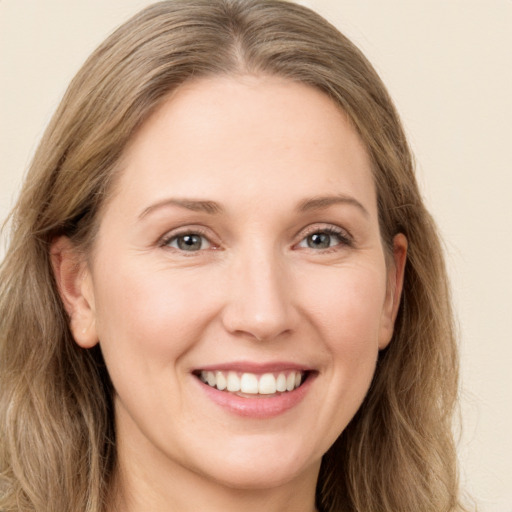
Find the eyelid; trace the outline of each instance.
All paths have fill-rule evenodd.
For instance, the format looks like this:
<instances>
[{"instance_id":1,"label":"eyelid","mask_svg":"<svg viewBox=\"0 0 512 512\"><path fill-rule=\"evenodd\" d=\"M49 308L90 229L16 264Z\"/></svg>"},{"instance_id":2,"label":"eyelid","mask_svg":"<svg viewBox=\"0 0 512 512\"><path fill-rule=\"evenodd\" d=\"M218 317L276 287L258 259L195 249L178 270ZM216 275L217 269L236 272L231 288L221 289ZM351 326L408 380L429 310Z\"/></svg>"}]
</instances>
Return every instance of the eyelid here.
<instances>
[{"instance_id":1,"label":"eyelid","mask_svg":"<svg viewBox=\"0 0 512 512\"><path fill-rule=\"evenodd\" d=\"M334 224L326 223L315 223L304 228L297 236L300 239L293 245L296 247L306 238L312 234L322 232L333 235L338 236L341 241L343 246L352 246L354 242L353 236L351 235L349 231ZM334 250L336 246L328 249L324 249L323 251ZM322 250L315 250L318 252L322 252Z\"/></svg>"},{"instance_id":2,"label":"eyelid","mask_svg":"<svg viewBox=\"0 0 512 512\"><path fill-rule=\"evenodd\" d=\"M201 252L206 250L219 249L220 243L212 235L210 230L200 225L188 225L173 229L167 232L158 239L157 244L160 247L168 247L169 242L177 237L189 234L196 234L205 238L209 243L210 247L194 252ZM296 236L299 240L292 245L295 247L306 238L310 235L318 232L322 232L334 235L339 237L342 243L341 245L352 246L354 241L352 236L349 231L334 224L326 223L314 223L301 230Z\"/></svg>"},{"instance_id":3,"label":"eyelid","mask_svg":"<svg viewBox=\"0 0 512 512\"><path fill-rule=\"evenodd\" d=\"M200 252L206 250L210 250L219 248L219 244L214 241L210 231L202 226L198 225L187 225L169 231L159 238L157 243L159 247L166 247L171 248L168 245L170 241L180 236L183 236L189 234L195 234L205 238L208 242L210 246L208 248L202 249L198 251L191 251L190 255L196 252Z\"/></svg>"}]
</instances>

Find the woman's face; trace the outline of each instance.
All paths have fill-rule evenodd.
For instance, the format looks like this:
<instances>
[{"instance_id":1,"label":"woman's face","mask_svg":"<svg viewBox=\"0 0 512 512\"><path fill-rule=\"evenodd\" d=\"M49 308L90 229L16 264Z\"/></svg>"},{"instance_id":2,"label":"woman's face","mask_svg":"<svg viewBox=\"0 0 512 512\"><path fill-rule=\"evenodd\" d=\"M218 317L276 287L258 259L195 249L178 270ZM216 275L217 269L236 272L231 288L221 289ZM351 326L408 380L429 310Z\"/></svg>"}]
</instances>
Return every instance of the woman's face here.
<instances>
[{"instance_id":1,"label":"woman's face","mask_svg":"<svg viewBox=\"0 0 512 512\"><path fill-rule=\"evenodd\" d=\"M405 247L403 237L395 238L394 254L387 260L380 236L376 200L369 156L346 116L323 94L310 87L272 77L209 78L187 84L176 91L139 130L126 151L115 190L103 212L97 238L80 289L83 297L75 310L73 326L77 341L86 348L99 341L114 386L119 460L149 470L188 472L232 487L257 488L280 485L308 475L316 479L321 458L355 414L369 388L379 351L390 341L400 290Z\"/></svg>"}]
</instances>

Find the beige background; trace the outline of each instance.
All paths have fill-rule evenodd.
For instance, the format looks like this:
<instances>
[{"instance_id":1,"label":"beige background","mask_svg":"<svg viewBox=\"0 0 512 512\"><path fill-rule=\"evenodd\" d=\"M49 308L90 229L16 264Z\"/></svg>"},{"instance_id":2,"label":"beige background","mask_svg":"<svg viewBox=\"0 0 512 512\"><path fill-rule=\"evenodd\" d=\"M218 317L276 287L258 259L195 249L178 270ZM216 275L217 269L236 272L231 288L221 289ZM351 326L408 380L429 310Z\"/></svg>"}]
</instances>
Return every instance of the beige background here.
<instances>
[{"instance_id":1,"label":"beige background","mask_svg":"<svg viewBox=\"0 0 512 512\"><path fill-rule=\"evenodd\" d=\"M315 0L303 3L325 15L360 46L380 72L399 108L417 157L419 177L427 201L444 234L461 334L462 366L462 410L463 430L459 448L463 483L478 501L482 512L512 512L512 200L511 156L512 140L512 0ZM0 220L5 218L20 186L21 179L43 130L68 83L84 59L113 28L150 1L139 0L0 0Z\"/></svg>"}]
</instances>

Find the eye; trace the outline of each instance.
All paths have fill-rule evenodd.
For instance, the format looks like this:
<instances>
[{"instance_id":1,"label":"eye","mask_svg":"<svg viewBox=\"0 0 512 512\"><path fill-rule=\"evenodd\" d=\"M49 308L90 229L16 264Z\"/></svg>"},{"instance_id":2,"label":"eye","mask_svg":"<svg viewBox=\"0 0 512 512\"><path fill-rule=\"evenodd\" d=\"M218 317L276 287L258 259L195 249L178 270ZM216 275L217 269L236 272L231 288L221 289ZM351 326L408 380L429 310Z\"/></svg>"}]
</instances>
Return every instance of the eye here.
<instances>
[{"instance_id":1,"label":"eye","mask_svg":"<svg viewBox=\"0 0 512 512\"><path fill-rule=\"evenodd\" d=\"M199 233L189 232L191 233L184 233L172 236L163 241L163 246L172 248L187 252L196 252L201 250L210 248L212 244L210 242L205 236Z\"/></svg>"},{"instance_id":2,"label":"eye","mask_svg":"<svg viewBox=\"0 0 512 512\"><path fill-rule=\"evenodd\" d=\"M298 243L298 247L312 249L323 250L342 245L350 245L350 240L342 231L333 228L317 229L310 233Z\"/></svg>"}]
</instances>

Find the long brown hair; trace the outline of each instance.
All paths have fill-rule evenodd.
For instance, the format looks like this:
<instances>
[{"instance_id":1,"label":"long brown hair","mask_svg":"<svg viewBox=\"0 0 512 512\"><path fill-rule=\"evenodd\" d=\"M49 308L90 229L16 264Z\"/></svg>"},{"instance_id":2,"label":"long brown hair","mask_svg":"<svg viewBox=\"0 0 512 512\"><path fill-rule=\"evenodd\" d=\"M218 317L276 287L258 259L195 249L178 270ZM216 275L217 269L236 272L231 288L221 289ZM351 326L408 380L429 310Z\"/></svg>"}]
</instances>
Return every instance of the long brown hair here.
<instances>
[{"instance_id":1,"label":"long brown hair","mask_svg":"<svg viewBox=\"0 0 512 512\"><path fill-rule=\"evenodd\" d=\"M19 200L11 216L10 245L0 272L0 511L103 511L115 468L115 439L111 385L99 349L83 350L72 339L65 311L57 292L49 258L50 242L63 233L85 252L93 241L102 204L108 195L125 146L140 125L176 87L191 79L210 75L269 74L308 84L324 92L347 113L371 156L377 192L381 233L387 246L397 232L405 233L409 245L403 296L392 342L380 355L373 383L359 412L324 457L317 487L317 506L326 512L383 512L460 511L455 453L450 424L457 393L457 357L447 278L438 233L418 191L411 155L396 110L376 72L353 44L316 13L292 3L273 0L179 0L156 3L141 12L113 33L89 58L70 85L37 150Z\"/></svg>"}]
</instances>

